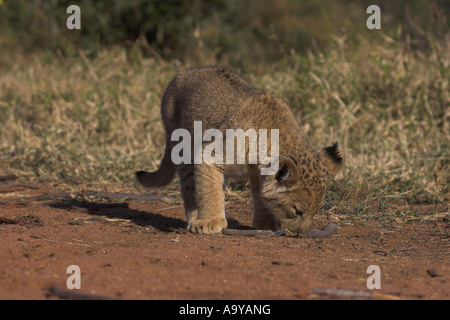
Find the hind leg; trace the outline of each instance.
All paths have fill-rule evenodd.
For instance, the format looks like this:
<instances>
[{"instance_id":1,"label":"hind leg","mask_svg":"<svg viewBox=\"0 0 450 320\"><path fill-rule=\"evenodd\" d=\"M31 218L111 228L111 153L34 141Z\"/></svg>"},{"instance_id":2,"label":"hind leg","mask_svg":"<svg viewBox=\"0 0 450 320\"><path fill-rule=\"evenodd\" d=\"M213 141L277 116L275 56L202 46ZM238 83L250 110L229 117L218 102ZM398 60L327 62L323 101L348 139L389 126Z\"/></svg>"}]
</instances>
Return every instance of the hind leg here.
<instances>
[{"instance_id":1,"label":"hind leg","mask_svg":"<svg viewBox=\"0 0 450 320\"><path fill-rule=\"evenodd\" d=\"M185 208L185 211L188 223L188 228L198 217L198 208L195 197L195 188L194 169L194 165L181 164L177 166L177 171L180 178L180 186Z\"/></svg>"}]
</instances>

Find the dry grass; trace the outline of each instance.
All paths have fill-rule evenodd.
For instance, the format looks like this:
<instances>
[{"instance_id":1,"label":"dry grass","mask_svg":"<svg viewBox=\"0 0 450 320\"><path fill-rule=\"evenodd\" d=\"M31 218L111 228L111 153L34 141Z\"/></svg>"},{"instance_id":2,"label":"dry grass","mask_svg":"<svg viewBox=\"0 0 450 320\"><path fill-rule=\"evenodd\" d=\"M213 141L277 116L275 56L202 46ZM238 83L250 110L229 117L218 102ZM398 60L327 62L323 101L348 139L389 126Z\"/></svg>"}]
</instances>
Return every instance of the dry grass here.
<instances>
[{"instance_id":1,"label":"dry grass","mask_svg":"<svg viewBox=\"0 0 450 320\"><path fill-rule=\"evenodd\" d=\"M255 86L269 89L285 97L296 113L305 131L314 144L322 146L341 141L347 150L348 158L344 171L338 176L330 194L333 203L342 206L374 202L382 206L388 199L399 198L443 202L449 202L450 118L449 80L450 76L450 41L446 38L434 43L432 50L428 53L410 50L408 43L385 36L384 43L362 45L356 48L349 48L344 39L336 39L336 48L328 53L311 54L305 57L294 55L283 64L268 70L264 76L245 75ZM15 173L27 179L78 189L82 187L110 189L114 186L130 190L136 188L133 174L138 169L157 169L163 150L164 142L163 126L160 121L159 104L164 88L180 67L157 59L143 57L139 48L128 50L115 48L102 50L95 58L81 51L72 59L48 53L29 55L17 52L1 61L0 92L0 174Z\"/></svg>"},{"instance_id":2,"label":"dry grass","mask_svg":"<svg viewBox=\"0 0 450 320\"><path fill-rule=\"evenodd\" d=\"M176 71L175 67L165 66L153 60L136 57L131 58L123 49L104 50L92 61L80 50L78 59L63 59L52 56L33 56L31 61L13 66L9 73L1 77L1 141L0 150L5 155L1 158L3 170L42 181L52 181L75 185L81 183L89 183L100 186L115 182L122 182L128 185L133 184L133 172L138 167L156 167L163 147L163 127L159 120L159 102L163 89ZM14 156L7 156L11 151Z\"/></svg>"}]
</instances>

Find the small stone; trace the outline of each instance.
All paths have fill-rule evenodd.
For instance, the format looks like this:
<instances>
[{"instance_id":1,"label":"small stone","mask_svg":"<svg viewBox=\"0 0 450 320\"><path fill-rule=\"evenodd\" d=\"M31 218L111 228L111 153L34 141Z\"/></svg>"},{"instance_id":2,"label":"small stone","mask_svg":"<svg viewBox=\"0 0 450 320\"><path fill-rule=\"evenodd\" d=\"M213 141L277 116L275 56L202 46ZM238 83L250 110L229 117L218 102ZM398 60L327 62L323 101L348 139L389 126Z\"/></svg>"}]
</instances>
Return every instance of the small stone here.
<instances>
[{"instance_id":1,"label":"small stone","mask_svg":"<svg viewBox=\"0 0 450 320\"><path fill-rule=\"evenodd\" d=\"M438 277L440 276L435 268L430 268L432 269L428 269L427 272L429 276L433 278Z\"/></svg>"}]
</instances>

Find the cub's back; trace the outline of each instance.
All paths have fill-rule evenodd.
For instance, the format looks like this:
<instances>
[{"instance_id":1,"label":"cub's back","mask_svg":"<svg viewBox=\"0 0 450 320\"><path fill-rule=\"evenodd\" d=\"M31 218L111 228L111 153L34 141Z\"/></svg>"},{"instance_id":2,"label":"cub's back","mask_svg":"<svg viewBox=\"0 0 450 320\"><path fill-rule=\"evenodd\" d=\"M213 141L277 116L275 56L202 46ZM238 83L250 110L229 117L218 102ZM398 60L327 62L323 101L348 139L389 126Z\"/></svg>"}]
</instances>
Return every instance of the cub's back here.
<instances>
[{"instance_id":1,"label":"cub's back","mask_svg":"<svg viewBox=\"0 0 450 320\"><path fill-rule=\"evenodd\" d=\"M163 98L162 111L164 121L170 120L165 118L176 119L179 126L188 130L192 129L194 120L203 122L204 128L219 128L222 123L239 108L252 99L260 94L263 90L256 89L247 81L239 75L225 68L210 66L205 67L195 67L182 70L172 81L169 85Z\"/></svg>"},{"instance_id":2,"label":"cub's back","mask_svg":"<svg viewBox=\"0 0 450 320\"><path fill-rule=\"evenodd\" d=\"M176 84L181 90L185 89L197 91L195 89L207 90L214 94L223 94L230 93L227 95L240 95L251 94L258 90L251 85L248 81L238 74L226 68L213 66L206 66L202 67L195 67L182 70L175 78Z\"/></svg>"}]
</instances>

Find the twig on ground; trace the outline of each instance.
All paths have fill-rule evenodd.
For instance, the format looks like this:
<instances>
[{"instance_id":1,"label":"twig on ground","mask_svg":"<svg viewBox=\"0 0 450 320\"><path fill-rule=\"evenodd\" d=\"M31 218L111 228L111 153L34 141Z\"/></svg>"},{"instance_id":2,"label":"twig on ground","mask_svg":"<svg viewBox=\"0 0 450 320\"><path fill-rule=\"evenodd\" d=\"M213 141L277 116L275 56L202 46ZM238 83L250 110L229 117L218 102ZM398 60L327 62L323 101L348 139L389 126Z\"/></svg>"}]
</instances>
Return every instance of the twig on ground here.
<instances>
[{"instance_id":1,"label":"twig on ground","mask_svg":"<svg viewBox=\"0 0 450 320\"><path fill-rule=\"evenodd\" d=\"M114 300L113 298L104 296L97 295L87 294L72 292L64 290L61 289L56 286L51 286L48 290L49 295L52 295L57 297L61 299L78 300Z\"/></svg>"},{"instance_id":2,"label":"twig on ground","mask_svg":"<svg viewBox=\"0 0 450 320\"><path fill-rule=\"evenodd\" d=\"M337 231L338 227L339 226L335 223L333 222L329 222L324 228L320 230L310 230L307 234L308 237L318 238L325 237L329 236Z\"/></svg>"},{"instance_id":3,"label":"twig on ground","mask_svg":"<svg viewBox=\"0 0 450 320\"><path fill-rule=\"evenodd\" d=\"M373 253L378 254L385 256L390 256L392 257L393 255L391 253L380 250L377 250L373 251Z\"/></svg>"},{"instance_id":4,"label":"twig on ground","mask_svg":"<svg viewBox=\"0 0 450 320\"><path fill-rule=\"evenodd\" d=\"M19 183L0 183L0 193L6 193L18 191L22 191L24 188L33 189L37 189L37 187L31 184L18 182Z\"/></svg>"},{"instance_id":5,"label":"twig on ground","mask_svg":"<svg viewBox=\"0 0 450 320\"><path fill-rule=\"evenodd\" d=\"M326 296L342 298L346 298L367 299L374 298L373 294L370 292L365 291L361 290L357 290L335 289L329 289L317 288L313 288L311 293L317 295L322 296Z\"/></svg>"},{"instance_id":6,"label":"twig on ground","mask_svg":"<svg viewBox=\"0 0 450 320\"><path fill-rule=\"evenodd\" d=\"M0 181L14 180L19 178L14 174L7 174L9 175L0 176Z\"/></svg>"},{"instance_id":7,"label":"twig on ground","mask_svg":"<svg viewBox=\"0 0 450 320\"><path fill-rule=\"evenodd\" d=\"M224 229L221 233L226 235L245 236L266 236L283 235L287 235L281 230L274 231L268 230L253 230L231 229ZM329 236L338 230L338 226L335 222L331 222L325 226L322 230L310 230L306 235L307 237L320 238Z\"/></svg>"},{"instance_id":8,"label":"twig on ground","mask_svg":"<svg viewBox=\"0 0 450 320\"><path fill-rule=\"evenodd\" d=\"M376 292L371 292L360 290L337 289L333 289L313 288L312 290L312 294L322 296L326 296L339 298L354 299L373 299L375 298L389 300L399 300L402 298L395 295Z\"/></svg>"},{"instance_id":9,"label":"twig on ground","mask_svg":"<svg viewBox=\"0 0 450 320\"><path fill-rule=\"evenodd\" d=\"M0 217L0 225L3 224L17 224L18 222L18 220L16 219L12 219L5 217Z\"/></svg>"},{"instance_id":10,"label":"twig on ground","mask_svg":"<svg viewBox=\"0 0 450 320\"><path fill-rule=\"evenodd\" d=\"M268 236L277 235L271 230L251 230L233 229L224 229L221 234L228 235L247 236Z\"/></svg>"},{"instance_id":11,"label":"twig on ground","mask_svg":"<svg viewBox=\"0 0 450 320\"><path fill-rule=\"evenodd\" d=\"M94 196L99 197L104 199L113 200L117 199L128 200L148 201L152 201L159 200L165 198L172 198L171 196L159 195L140 195L136 194L114 193L99 192L91 191L87 191L82 194L85 194L89 196Z\"/></svg>"}]
</instances>

